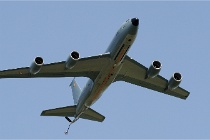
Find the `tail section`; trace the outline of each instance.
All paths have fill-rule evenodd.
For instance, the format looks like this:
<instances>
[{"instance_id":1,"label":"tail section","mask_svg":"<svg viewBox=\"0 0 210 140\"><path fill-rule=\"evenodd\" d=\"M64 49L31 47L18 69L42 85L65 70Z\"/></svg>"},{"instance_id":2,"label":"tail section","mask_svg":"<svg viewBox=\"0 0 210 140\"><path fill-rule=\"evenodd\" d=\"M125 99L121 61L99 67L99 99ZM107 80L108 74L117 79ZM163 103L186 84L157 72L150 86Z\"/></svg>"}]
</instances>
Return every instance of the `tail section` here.
<instances>
[{"instance_id":1,"label":"tail section","mask_svg":"<svg viewBox=\"0 0 210 140\"><path fill-rule=\"evenodd\" d=\"M74 116L76 113L76 106L68 106L64 107L58 108L53 109L45 110L41 113L41 116L59 116L68 117L66 116L70 117L74 117ZM90 120L94 121L103 122L105 118L104 116L90 108L86 110L80 117L81 118Z\"/></svg>"},{"instance_id":2,"label":"tail section","mask_svg":"<svg viewBox=\"0 0 210 140\"><path fill-rule=\"evenodd\" d=\"M74 78L71 83L70 85L72 89L72 92L75 106L77 104L82 91L81 90L75 79L76 78Z\"/></svg>"}]
</instances>

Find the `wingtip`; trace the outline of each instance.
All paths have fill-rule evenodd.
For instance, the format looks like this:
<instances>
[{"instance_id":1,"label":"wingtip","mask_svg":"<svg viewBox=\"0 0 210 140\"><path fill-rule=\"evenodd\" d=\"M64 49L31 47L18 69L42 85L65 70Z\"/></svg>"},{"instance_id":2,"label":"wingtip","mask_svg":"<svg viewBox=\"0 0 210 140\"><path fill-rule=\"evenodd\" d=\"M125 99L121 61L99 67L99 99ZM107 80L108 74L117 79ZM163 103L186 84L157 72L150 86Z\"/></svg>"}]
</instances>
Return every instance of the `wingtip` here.
<instances>
[{"instance_id":1,"label":"wingtip","mask_svg":"<svg viewBox=\"0 0 210 140\"><path fill-rule=\"evenodd\" d=\"M45 111L41 111L43 112L39 115L41 116L45 116L44 113L45 115Z\"/></svg>"}]
</instances>

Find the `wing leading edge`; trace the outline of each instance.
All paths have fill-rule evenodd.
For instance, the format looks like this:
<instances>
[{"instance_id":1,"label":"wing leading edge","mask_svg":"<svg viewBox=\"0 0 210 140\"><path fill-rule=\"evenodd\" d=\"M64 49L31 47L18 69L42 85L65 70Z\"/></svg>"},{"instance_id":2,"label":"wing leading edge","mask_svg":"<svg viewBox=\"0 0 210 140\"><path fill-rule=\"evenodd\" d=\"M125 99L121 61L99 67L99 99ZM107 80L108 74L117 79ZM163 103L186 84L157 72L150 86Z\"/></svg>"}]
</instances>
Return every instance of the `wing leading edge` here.
<instances>
[{"instance_id":1,"label":"wing leading edge","mask_svg":"<svg viewBox=\"0 0 210 140\"><path fill-rule=\"evenodd\" d=\"M141 64L131 58L127 56L126 56L124 61L123 66L121 70L115 80L116 81L123 81L140 86L150 89L160 92L183 99L186 99L189 95L190 93L184 89L180 87L175 88L177 89L171 90L165 90L169 81L159 75L154 78L145 79L147 72L148 68L147 68Z\"/></svg>"},{"instance_id":2,"label":"wing leading edge","mask_svg":"<svg viewBox=\"0 0 210 140\"><path fill-rule=\"evenodd\" d=\"M30 73L29 67L19 68L15 69L11 69L0 71L0 78L26 78L45 77L87 77L93 80L94 80L101 69L104 66L108 63L110 58L110 54L103 54L101 55L88 57L79 59L75 66L74 67L70 69L66 69L65 67L65 63L66 61L59 62L48 64L44 64L41 69L40 72L34 75Z\"/></svg>"}]
</instances>

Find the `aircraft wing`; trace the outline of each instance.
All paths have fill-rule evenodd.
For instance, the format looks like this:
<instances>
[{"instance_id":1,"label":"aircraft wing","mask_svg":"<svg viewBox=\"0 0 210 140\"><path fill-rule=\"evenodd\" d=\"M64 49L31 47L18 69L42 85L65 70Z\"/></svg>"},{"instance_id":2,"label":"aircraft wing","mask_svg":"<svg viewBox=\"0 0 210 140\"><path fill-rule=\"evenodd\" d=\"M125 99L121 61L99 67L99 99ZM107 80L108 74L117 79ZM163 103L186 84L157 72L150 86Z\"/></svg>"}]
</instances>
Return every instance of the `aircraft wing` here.
<instances>
[{"instance_id":1,"label":"aircraft wing","mask_svg":"<svg viewBox=\"0 0 210 140\"><path fill-rule=\"evenodd\" d=\"M147 72L148 68L147 68L131 58L127 56L126 56L121 70L115 80L116 81L123 81L140 86L150 89L160 92L183 99L186 99L189 95L190 93L184 89L180 87L175 88L177 89L171 90L165 90L169 81L159 75L154 78L145 79Z\"/></svg>"},{"instance_id":2,"label":"aircraft wing","mask_svg":"<svg viewBox=\"0 0 210 140\"><path fill-rule=\"evenodd\" d=\"M0 71L0 78L25 78L44 77L88 77L93 80L94 80L101 69L103 67L110 61L110 54L103 54L101 55L88 57L84 58L80 58L74 67L70 69L66 69L65 66L65 61L48 64L44 64L39 72L40 73L38 73L34 75L29 72L29 67L19 68L15 69L11 69Z\"/></svg>"}]
</instances>

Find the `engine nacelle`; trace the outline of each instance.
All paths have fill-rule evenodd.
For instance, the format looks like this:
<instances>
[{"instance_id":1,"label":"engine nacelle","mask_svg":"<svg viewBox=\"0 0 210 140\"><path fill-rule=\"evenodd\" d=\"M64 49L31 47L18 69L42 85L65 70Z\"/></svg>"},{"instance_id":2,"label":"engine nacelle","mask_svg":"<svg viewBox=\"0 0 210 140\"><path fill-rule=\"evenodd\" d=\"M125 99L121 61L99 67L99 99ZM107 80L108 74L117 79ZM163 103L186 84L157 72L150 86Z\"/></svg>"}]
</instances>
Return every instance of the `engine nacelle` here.
<instances>
[{"instance_id":1,"label":"engine nacelle","mask_svg":"<svg viewBox=\"0 0 210 140\"><path fill-rule=\"evenodd\" d=\"M170 80L169 79L168 85L168 89L173 90L177 88L181 82L182 80L182 75L179 73L174 73Z\"/></svg>"},{"instance_id":2,"label":"engine nacelle","mask_svg":"<svg viewBox=\"0 0 210 140\"><path fill-rule=\"evenodd\" d=\"M71 52L70 56L68 58L65 63L65 67L68 69L69 69L73 68L79 59L79 53L76 51L72 51L74 52Z\"/></svg>"},{"instance_id":3,"label":"engine nacelle","mask_svg":"<svg viewBox=\"0 0 210 140\"><path fill-rule=\"evenodd\" d=\"M147 72L147 77L145 78L152 78L156 77L159 73L161 69L161 63L158 61L153 61L153 62L149 68Z\"/></svg>"},{"instance_id":4,"label":"engine nacelle","mask_svg":"<svg viewBox=\"0 0 210 140\"><path fill-rule=\"evenodd\" d=\"M43 64L43 58L41 57L36 57L32 63L29 70L30 70L30 73L35 75L36 74L40 71Z\"/></svg>"}]
</instances>

